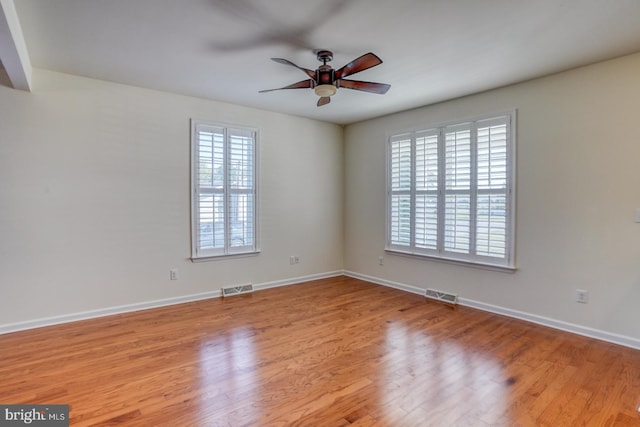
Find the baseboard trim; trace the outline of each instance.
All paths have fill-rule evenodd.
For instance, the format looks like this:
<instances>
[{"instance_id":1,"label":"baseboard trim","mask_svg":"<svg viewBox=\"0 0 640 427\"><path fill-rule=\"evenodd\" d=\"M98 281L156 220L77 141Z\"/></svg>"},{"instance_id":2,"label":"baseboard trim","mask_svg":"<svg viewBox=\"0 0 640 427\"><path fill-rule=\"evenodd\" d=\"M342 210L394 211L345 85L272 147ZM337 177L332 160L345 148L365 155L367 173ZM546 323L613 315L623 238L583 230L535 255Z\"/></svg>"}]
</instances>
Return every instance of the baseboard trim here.
<instances>
[{"instance_id":1,"label":"baseboard trim","mask_svg":"<svg viewBox=\"0 0 640 427\"><path fill-rule=\"evenodd\" d=\"M284 286L287 286L309 281L322 279L327 278L340 276L344 275L344 271L340 270L336 271L310 275L296 277L283 280L274 281L270 282L266 282L261 284L254 285L254 290L260 290Z\"/></svg>"},{"instance_id":2,"label":"baseboard trim","mask_svg":"<svg viewBox=\"0 0 640 427\"><path fill-rule=\"evenodd\" d=\"M350 271L343 271L345 276L351 277L370 282L392 288L405 291L411 293L421 295L425 295L425 289L415 286L387 280Z\"/></svg>"},{"instance_id":3,"label":"baseboard trim","mask_svg":"<svg viewBox=\"0 0 640 427\"><path fill-rule=\"evenodd\" d=\"M0 325L0 334L4 334L60 324L156 308L202 300L221 297L221 290L216 290L208 292L118 306L26 321ZM588 337L640 350L640 339L635 338L587 327L563 321L460 297L457 301L460 305L513 318ZM254 285L254 290L260 290L285 286L316 280L344 275L388 287L419 295L424 295L425 289L420 287L379 278L345 270L339 270L330 272L297 277Z\"/></svg>"},{"instance_id":4,"label":"baseboard trim","mask_svg":"<svg viewBox=\"0 0 640 427\"><path fill-rule=\"evenodd\" d=\"M191 302L208 299L221 297L221 290L207 292L144 302L117 306L62 315L0 325L0 335L15 332L67 323L125 313L133 312ZM304 276L254 285L255 290L267 289L281 286L292 285L297 283L344 275L342 270L324 273Z\"/></svg>"},{"instance_id":5,"label":"baseboard trim","mask_svg":"<svg viewBox=\"0 0 640 427\"><path fill-rule=\"evenodd\" d=\"M461 297L458 300L458 304L476 309L526 321L559 330L624 346L640 350L640 339L635 338L587 327L555 319L485 303ZM349 271L345 271L344 275L381 285L417 294L424 295L425 289L415 286L386 280Z\"/></svg>"},{"instance_id":6,"label":"baseboard trim","mask_svg":"<svg viewBox=\"0 0 640 427\"><path fill-rule=\"evenodd\" d=\"M613 333L592 328L559 320L529 313L493 305L465 298L459 298L459 304L473 308L518 319L572 333L616 344L640 350L640 339L635 338Z\"/></svg>"}]
</instances>

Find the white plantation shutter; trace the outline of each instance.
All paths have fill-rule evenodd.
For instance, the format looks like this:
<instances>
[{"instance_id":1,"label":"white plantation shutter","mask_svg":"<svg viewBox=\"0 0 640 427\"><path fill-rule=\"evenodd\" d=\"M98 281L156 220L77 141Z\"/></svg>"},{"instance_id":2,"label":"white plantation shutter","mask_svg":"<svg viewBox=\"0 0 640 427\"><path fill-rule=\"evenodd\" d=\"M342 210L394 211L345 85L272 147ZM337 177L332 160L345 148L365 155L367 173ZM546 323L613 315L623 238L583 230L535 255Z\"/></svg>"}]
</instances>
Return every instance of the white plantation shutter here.
<instances>
[{"instance_id":1,"label":"white plantation shutter","mask_svg":"<svg viewBox=\"0 0 640 427\"><path fill-rule=\"evenodd\" d=\"M477 230L476 245L476 254L498 258L505 258L507 250L507 231L508 223L507 219L508 189L508 162L509 140L507 123L499 119L479 121L477 127L477 207L476 226Z\"/></svg>"},{"instance_id":2,"label":"white plantation shutter","mask_svg":"<svg viewBox=\"0 0 640 427\"><path fill-rule=\"evenodd\" d=\"M471 152L471 129L470 124L444 128L445 157L444 214L444 250L461 253L469 253L471 237Z\"/></svg>"},{"instance_id":3,"label":"white plantation shutter","mask_svg":"<svg viewBox=\"0 0 640 427\"><path fill-rule=\"evenodd\" d=\"M513 114L395 135L389 137L388 160L388 193L387 250L506 267L513 267L512 243L513 165Z\"/></svg>"},{"instance_id":4,"label":"white plantation shutter","mask_svg":"<svg viewBox=\"0 0 640 427\"><path fill-rule=\"evenodd\" d=\"M390 239L393 245L408 246L411 244L411 212L412 208L411 203L412 159L411 147L412 143L409 134L396 136L391 142L392 146L390 164L391 195L390 220Z\"/></svg>"},{"instance_id":5,"label":"white plantation shutter","mask_svg":"<svg viewBox=\"0 0 640 427\"><path fill-rule=\"evenodd\" d=\"M242 247L253 248L254 232L254 207L255 203L254 196L254 132L248 131L229 129L229 153L228 162L229 198L228 223L230 227L230 239L229 243L232 248L238 248Z\"/></svg>"},{"instance_id":6,"label":"white plantation shutter","mask_svg":"<svg viewBox=\"0 0 640 427\"><path fill-rule=\"evenodd\" d=\"M250 252L255 252L256 196L255 174L256 166L255 154L256 148L256 133L252 130L230 128L193 121L192 126L193 174L192 237L193 244L192 257L199 258Z\"/></svg>"},{"instance_id":7,"label":"white plantation shutter","mask_svg":"<svg viewBox=\"0 0 640 427\"><path fill-rule=\"evenodd\" d=\"M415 138L415 208L415 246L418 248L437 249L438 231L437 223L438 213L438 134L436 130L417 132Z\"/></svg>"},{"instance_id":8,"label":"white plantation shutter","mask_svg":"<svg viewBox=\"0 0 640 427\"><path fill-rule=\"evenodd\" d=\"M223 251L225 240L225 226L219 227L218 224L224 224L224 129L216 127L202 125L197 128L196 140L197 144L196 154L197 178L196 195L197 199L196 212L196 246L199 252L206 250L216 250Z\"/></svg>"}]
</instances>

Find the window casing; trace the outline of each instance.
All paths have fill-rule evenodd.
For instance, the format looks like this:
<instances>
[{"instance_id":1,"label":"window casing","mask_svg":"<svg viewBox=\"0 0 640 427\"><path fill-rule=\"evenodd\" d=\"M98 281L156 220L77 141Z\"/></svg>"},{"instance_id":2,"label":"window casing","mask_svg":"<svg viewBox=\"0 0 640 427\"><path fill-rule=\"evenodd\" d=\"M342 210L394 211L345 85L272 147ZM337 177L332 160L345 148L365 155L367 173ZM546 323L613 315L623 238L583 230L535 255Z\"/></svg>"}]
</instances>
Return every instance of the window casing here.
<instances>
[{"instance_id":1,"label":"window casing","mask_svg":"<svg viewBox=\"0 0 640 427\"><path fill-rule=\"evenodd\" d=\"M388 139L387 172L387 250L403 253L512 269L514 265L514 243L515 111L507 114L394 134Z\"/></svg>"},{"instance_id":2,"label":"window casing","mask_svg":"<svg viewBox=\"0 0 640 427\"><path fill-rule=\"evenodd\" d=\"M202 122L192 120L192 207L192 260L257 252L257 191L256 186L257 158L256 152L257 142L257 130Z\"/></svg>"}]
</instances>

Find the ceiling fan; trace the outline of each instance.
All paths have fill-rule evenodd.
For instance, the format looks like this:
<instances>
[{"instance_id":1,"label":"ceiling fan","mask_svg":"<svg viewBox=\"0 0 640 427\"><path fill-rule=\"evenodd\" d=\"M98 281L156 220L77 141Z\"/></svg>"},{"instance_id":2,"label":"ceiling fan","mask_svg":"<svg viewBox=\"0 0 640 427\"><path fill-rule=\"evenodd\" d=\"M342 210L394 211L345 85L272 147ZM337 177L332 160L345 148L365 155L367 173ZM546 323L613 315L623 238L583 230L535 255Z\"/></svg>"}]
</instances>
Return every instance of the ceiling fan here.
<instances>
[{"instance_id":1,"label":"ceiling fan","mask_svg":"<svg viewBox=\"0 0 640 427\"><path fill-rule=\"evenodd\" d=\"M259 91L261 93L285 89L300 89L309 88L313 89L315 94L320 97L317 103L318 108L319 107L330 103L330 97L334 95L339 88L345 88L379 94L385 94L389 89L391 85L386 84L344 79L348 76L360 72L378 65L382 63L381 59L373 53L368 53L359 57L337 70L326 64L333 59L333 52L326 50L320 50L316 52L318 61L324 63L315 70L316 71L301 67L286 59L278 58L270 58L276 62L295 67L307 74L310 78L284 87Z\"/></svg>"}]
</instances>

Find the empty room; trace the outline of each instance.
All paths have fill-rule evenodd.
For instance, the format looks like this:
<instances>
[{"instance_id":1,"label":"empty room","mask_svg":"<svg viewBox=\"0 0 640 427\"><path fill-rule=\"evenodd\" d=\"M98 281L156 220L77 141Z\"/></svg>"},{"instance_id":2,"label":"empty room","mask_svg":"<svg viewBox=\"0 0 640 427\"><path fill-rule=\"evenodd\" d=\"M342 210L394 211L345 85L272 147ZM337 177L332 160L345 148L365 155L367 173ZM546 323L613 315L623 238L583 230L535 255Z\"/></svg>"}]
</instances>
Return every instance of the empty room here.
<instances>
[{"instance_id":1,"label":"empty room","mask_svg":"<svg viewBox=\"0 0 640 427\"><path fill-rule=\"evenodd\" d=\"M640 2L633 0L493 1L453 0L273 0L0 0L0 425L65 426L640 426Z\"/></svg>"}]
</instances>

